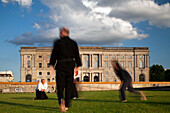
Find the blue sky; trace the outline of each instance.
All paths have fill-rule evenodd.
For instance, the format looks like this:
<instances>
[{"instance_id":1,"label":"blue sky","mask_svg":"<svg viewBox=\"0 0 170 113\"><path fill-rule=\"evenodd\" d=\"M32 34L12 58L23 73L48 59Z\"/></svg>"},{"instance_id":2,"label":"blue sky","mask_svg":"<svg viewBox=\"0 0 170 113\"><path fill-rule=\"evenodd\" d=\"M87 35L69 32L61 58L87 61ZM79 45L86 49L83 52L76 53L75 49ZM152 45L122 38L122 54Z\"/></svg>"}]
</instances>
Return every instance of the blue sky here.
<instances>
[{"instance_id":1,"label":"blue sky","mask_svg":"<svg viewBox=\"0 0 170 113\"><path fill-rule=\"evenodd\" d=\"M170 54L169 50L170 48L169 44L170 40L170 0L128 0L103 0L105 1L97 0L69 0L24 0L0 0L0 16L1 14L0 23L0 49L1 53L0 58L0 71L10 70L13 72L15 81L20 81L20 55L19 50L21 46L52 46L52 42L59 36L58 29L63 26L67 26L70 30L72 38L77 41L80 46L82 45L124 47L149 47L150 51L150 65L157 64L163 65L164 68L170 68Z\"/></svg>"}]
</instances>

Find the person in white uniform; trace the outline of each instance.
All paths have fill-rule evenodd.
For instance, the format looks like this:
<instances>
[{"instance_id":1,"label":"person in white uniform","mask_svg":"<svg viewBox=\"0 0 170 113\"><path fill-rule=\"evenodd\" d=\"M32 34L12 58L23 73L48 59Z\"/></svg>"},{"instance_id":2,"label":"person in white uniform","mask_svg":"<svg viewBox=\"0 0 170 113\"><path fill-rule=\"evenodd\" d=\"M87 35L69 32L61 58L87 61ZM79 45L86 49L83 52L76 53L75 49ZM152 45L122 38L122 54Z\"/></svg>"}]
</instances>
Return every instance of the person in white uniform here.
<instances>
[{"instance_id":1,"label":"person in white uniform","mask_svg":"<svg viewBox=\"0 0 170 113\"><path fill-rule=\"evenodd\" d=\"M44 79L42 79L40 83L37 85L36 90L36 98L34 98L34 100L43 99L48 99L47 94L46 96L45 89L46 91L48 87L47 82L46 84Z\"/></svg>"}]
</instances>

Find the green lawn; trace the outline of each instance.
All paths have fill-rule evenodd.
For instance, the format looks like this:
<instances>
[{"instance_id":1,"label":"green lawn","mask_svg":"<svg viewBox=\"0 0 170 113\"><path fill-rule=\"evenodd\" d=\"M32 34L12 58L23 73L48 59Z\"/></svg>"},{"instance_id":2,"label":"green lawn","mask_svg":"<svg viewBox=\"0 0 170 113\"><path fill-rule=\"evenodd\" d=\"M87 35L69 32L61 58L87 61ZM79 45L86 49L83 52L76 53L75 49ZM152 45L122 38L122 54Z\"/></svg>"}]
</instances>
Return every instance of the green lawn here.
<instances>
[{"instance_id":1,"label":"green lawn","mask_svg":"<svg viewBox=\"0 0 170 113\"><path fill-rule=\"evenodd\" d=\"M72 106L68 111L68 113L122 113L122 112L126 113L130 113L134 112L141 113L145 112L148 113L170 113L170 91L145 91L145 93L147 97L147 101L141 101L140 98L134 95L127 92L127 98L128 102L127 103L123 103L119 101L119 92L117 91L99 91L93 92L95 91L91 92L79 92L79 94L80 98L72 101ZM49 98L48 100L33 100L31 99L35 97L35 93L24 93L22 94L0 94L0 113L39 113L37 112L43 113L41 112L46 113L46 112L51 113L55 112L53 113L59 112L59 107L57 97L55 93L50 93L47 94Z\"/></svg>"}]
</instances>

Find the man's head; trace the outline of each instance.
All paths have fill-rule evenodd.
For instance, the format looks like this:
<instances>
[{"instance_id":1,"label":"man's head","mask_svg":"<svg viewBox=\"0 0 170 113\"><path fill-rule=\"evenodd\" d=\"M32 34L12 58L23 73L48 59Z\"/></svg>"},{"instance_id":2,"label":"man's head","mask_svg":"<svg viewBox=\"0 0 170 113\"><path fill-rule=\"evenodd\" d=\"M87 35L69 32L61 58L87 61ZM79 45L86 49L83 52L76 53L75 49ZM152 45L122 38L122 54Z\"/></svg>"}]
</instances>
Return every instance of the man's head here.
<instances>
[{"instance_id":1,"label":"man's head","mask_svg":"<svg viewBox=\"0 0 170 113\"><path fill-rule=\"evenodd\" d=\"M112 60L111 63L115 71L116 70L117 71L121 68L117 60Z\"/></svg>"},{"instance_id":2,"label":"man's head","mask_svg":"<svg viewBox=\"0 0 170 113\"><path fill-rule=\"evenodd\" d=\"M69 36L69 29L66 27L62 27L60 30L60 38L62 38L66 36Z\"/></svg>"},{"instance_id":3,"label":"man's head","mask_svg":"<svg viewBox=\"0 0 170 113\"><path fill-rule=\"evenodd\" d=\"M41 79L41 83L44 84L45 83L45 79Z\"/></svg>"}]
</instances>

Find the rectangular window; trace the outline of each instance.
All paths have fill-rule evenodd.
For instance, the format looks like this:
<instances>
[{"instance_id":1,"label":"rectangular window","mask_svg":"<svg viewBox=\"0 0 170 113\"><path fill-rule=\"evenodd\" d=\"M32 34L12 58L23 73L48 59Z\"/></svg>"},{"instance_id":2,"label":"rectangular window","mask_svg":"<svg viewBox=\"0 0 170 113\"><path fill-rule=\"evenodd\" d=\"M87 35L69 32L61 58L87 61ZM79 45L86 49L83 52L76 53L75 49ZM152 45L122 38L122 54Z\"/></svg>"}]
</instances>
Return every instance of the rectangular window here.
<instances>
[{"instance_id":1,"label":"rectangular window","mask_svg":"<svg viewBox=\"0 0 170 113\"><path fill-rule=\"evenodd\" d=\"M50 55L47 55L47 58L50 58Z\"/></svg>"},{"instance_id":2,"label":"rectangular window","mask_svg":"<svg viewBox=\"0 0 170 113\"><path fill-rule=\"evenodd\" d=\"M124 63L121 63L122 68L124 68Z\"/></svg>"},{"instance_id":3,"label":"rectangular window","mask_svg":"<svg viewBox=\"0 0 170 113\"><path fill-rule=\"evenodd\" d=\"M42 72L39 72L39 75L42 75Z\"/></svg>"},{"instance_id":4,"label":"rectangular window","mask_svg":"<svg viewBox=\"0 0 170 113\"><path fill-rule=\"evenodd\" d=\"M94 58L98 58L97 54L96 56L95 54Z\"/></svg>"},{"instance_id":5,"label":"rectangular window","mask_svg":"<svg viewBox=\"0 0 170 113\"><path fill-rule=\"evenodd\" d=\"M121 56L121 58L124 58L124 56Z\"/></svg>"},{"instance_id":6,"label":"rectangular window","mask_svg":"<svg viewBox=\"0 0 170 113\"><path fill-rule=\"evenodd\" d=\"M143 68L143 62L141 60L140 63L139 67L142 68Z\"/></svg>"},{"instance_id":7,"label":"rectangular window","mask_svg":"<svg viewBox=\"0 0 170 113\"><path fill-rule=\"evenodd\" d=\"M129 68L132 68L132 63L130 61L129 66Z\"/></svg>"},{"instance_id":8,"label":"rectangular window","mask_svg":"<svg viewBox=\"0 0 170 113\"><path fill-rule=\"evenodd\" d=\"M132 57L133 56L129 56L130 60Z\"/></svg>"},{"instance_id":9,"label":"rectangular window","mask_svg":"<svg viewBox=\"0 0 170 113\"><path fill-rule=\"evenodd\" d=\"M140 58L143 58L143 56L140 56Z\"/></svg>"},{"instance_id":10,"label":"rectangular window","mask_svg":"<svg viewBox=\"0 0 170 113\"><path fill-rule=\"evenodd\" d=\"M47 72L47 75L50 75L50 72Z\"/></svg>"},{"instance_id":11,"label":"rectangular window","mask_svg":"<svg viewBox=\"0 0 170 113\"><path fill-rule=\"evenodd\" d=\"M30 56L27 56L27 58L30 58Z\"/></svg>"},{"instance_id":12,"label":"rectangular window","mask_svg":"<svg viewBox=\"0 0 170 113\"><path fill-rule=\"evenodd\" d=\"M42 68L42 63L39 63L39 68Z\"/></svg>"},{"instance_id":13,"label":"rectangular window","mask_svg":"<svg viewBox=\"0 0 170 113\"><path fill-rule=\"evenodd\" d=\"M109 76L108 78L109 74L110 73L106 72L106 82L110 81L109 80Z\"/></svg>"},{"instance_id":14,"label":"rectangular window","mask_svg":"<svg viewBox=\"0 0 170 113\"><path fill-rule=\"evenodd\" d=\"M85 55L84 58L87 58L87 55Z\"/></svg>"},{"instance_id":15,"label":"rectangular window","mask_svg":"<svg viewBox=\"0 0 170 113\"><path fill-rule=\"evenodd\" d=\"M116 58L116 56L113 56L113 58Z\"/></svg>"},{"instance_id":16,"label":"rectangular window","mask_svg":"<svg viewBox=\"0 0 170 113\"><path fill-rule=\"evenodd\" d=\"M47 68L50 68L50 64L48 62L47 64Z\"/></svg>"},{"instance_id":17,"label":"rectangular window","mask_svg":"<svg viewBox=\"0 0 170 113\"><path fill-rule=\"evenodd\" d=\"M86 59L84 62L84 67L88 68L88 61Z\"/></svg>"},{"instance_id":18,"label":"rectangular window","mask_svg":"<svg viewBox=\"0 0 170 113\"><path fill-rule=\"evenodd\" d=\"M108 56L106 54L105 58L108 59Z\"/></svg>"},{"instance_id":19,"label":"rectangular window","mask_svg":"<svg viewBox=\"0 0 170 113\"><path fill-rule=\"evenodd\" d=\"M99 61L95 60L95 64L94 67L97 68L98 68L98 62Z\"/></svg>"},{"instance_id":20,"label":"rectangular window","mask_svg":"<svg viewBox=\"0 0 170 113\"><path fill-rule=\"evenodd\" d=\"M105 66L105 68L108 68L108 63L106 61Z\"/></svg>"},{"instance_id":21,"label":"rectangular window","mask_svg":"<svg viewBox=\"0 0 170 113\"><path fill-rule=\"evenodd\" d=\"M27 62L27 68L30 68L31 64L29 59Z\"/></svg>"},{"instance_id":22,"label":"rectangular window","mask_svg":"<svg viewBox=\"0 0 170 113\"><path fill-rule=\"evenodd\" d=\"M42 58L41 54L40 56L39 54L39 58Z\"/></svg>"}]
</instances>

